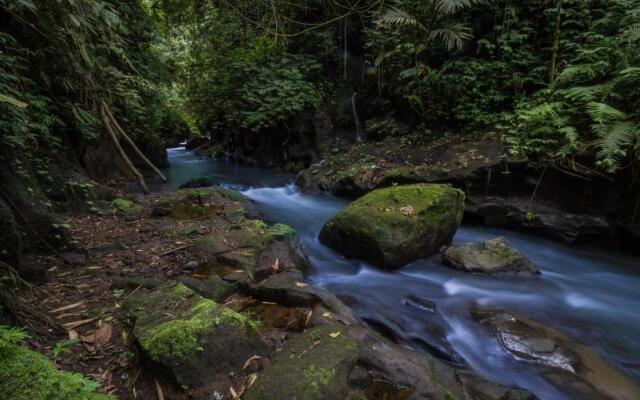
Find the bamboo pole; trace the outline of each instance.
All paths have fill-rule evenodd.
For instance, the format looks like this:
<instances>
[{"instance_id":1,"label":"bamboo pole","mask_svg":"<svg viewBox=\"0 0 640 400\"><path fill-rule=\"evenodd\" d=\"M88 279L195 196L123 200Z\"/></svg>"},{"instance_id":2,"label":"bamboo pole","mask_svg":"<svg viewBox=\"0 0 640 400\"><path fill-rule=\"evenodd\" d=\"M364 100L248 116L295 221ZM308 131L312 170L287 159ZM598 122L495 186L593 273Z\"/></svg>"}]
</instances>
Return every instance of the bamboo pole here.
<instances>
[{"instance_id":1,"label":"bamboo pole","mask_svg":"<svg viewBox=\"0 0 640 400\"><path fill-rule=\"evenodd\" d=\"M126 133L123 129L119 124L104 101L102 99L102 105L106 112L116 129L134 150L160 178L163 182L167 182L167 179L163 173L145 156L133 141Z\"/></svg>"},{"instance_id":2,"label":"bamboo pole","mask_svg":"<svg viewBox=\"0 0 640 400\"><path fill-rule=\"evenodd\" d=\"M133 173L142 189L144 194L149 194L148 188L141 173L133 164L126 154L124 150L121 146L107 116L104 104L104 102L101 108L101 115L106 129L114 144L130 170Z\"/></svg>"}]
</instances>

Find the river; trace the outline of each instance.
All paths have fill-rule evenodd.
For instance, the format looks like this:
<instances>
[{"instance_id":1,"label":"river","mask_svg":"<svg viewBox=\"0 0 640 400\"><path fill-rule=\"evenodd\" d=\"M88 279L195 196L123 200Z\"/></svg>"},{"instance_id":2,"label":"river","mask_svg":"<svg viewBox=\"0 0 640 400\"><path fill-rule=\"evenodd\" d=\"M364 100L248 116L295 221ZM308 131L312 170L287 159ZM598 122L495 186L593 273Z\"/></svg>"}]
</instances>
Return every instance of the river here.
<instances>
[{"instance_id":1,"label":"river","mask_svg":"<svg viewBox=\"0 0 640 400\"><path fill-rule=\"evenodd\" d=\"M168 184L154 186L154 190L174 190L185 181L202 176L212 176L217 183L239 190L258 204L260 210L268 221L286 223L297 230L312 265L310 281L329 290L347 301L360 317L379 330L393 335L398 341L419 351L426 351L450 363L468 366L480 375L495 382L528 390L542 399L568 399L561 386L554 386L537 373L535 365L517 359L505 352L495 339L470 317L469 308L473 305L499 307L530 318L563 332L592 349L635 380L640 380L640 260L628 255L588 248L570 247L544 239L510 231L463 226L457 232L453 243L468 243L501 236L538 265L542 272L540 276L487 275L458 272L442 266L438 256L415 262L395 272L383 272L359 260L348 260L319 243L317 236L324 223L349 202L329 195L301 193L292 183L293 177L273 170L245 167L213 160L201 159L181 148L169 149L170 166L165 172L169 180Z\"/></svg>"}]
</instances>

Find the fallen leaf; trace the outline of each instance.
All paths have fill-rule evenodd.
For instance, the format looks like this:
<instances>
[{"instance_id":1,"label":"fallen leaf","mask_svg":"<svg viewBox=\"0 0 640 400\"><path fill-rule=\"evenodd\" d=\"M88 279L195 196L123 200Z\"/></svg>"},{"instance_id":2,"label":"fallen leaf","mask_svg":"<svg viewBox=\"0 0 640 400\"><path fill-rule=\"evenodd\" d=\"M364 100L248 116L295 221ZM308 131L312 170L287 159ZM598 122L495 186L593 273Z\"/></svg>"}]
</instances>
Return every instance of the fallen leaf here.
<instances>
[{"instance_id":1,"label":"fallen leaf","mask_svg":"<svg viewBox=\"0 0 640 400\"><path fill-rule=\"evenodd\" d=\"M243 370L249 367L253 361L256 361L262 359L262 357L257 355L255 355L247 359L242 368Z\"/></svg>"},{"instance_id":2,"label":"fallen leaf","mask_svg":"<svg viewBox=\"0 0 640 400\"><path fill-rule=\"evenodd\" d=\"M69 340L75 340L79 339L79 335L77 331L73 330L69 330L68 333Z\"/></svg>"},{"instance_id":3,"label":"fallen leaf","mask_svg":"<svg viewBox=\"0 0 640 400\"><path fill-rule=\"evenodd\" d=\"M62 327L66 329L67 330L71 330L95 320L95 318L90 318L92 319L88 319L62 324Z\"/></svg>"},{"instance_id":4,"label":"fallen leaf","mask_svg":"<svg viewBox=\"0 0 640 400\"><path fill-rule=\"evenodd\" d=\"M340 336L341 332L339 331L331 333L328 335L333 338L338 338L336 337Z\"/></svg>"},{"instance_id":5,"label":"fallen leaf","mask_svg":"<svg viewBox=\"0 0 640 400\"><path fill-rule=\"evenodd\" d=\"M98 348L108 343L111 338L113 330L112 326L108 323L101 323L99 327L96 330L94 334L94 343Z\"/></svg>"},{"instance_id":6,"label":"fallen leaf","mask_svg":"<svg viewBox=\"0 0 640 400\"><path fill-rule=\"evenodd\" d=\"M236 392L231 385L229 389L231 395L233 399L234 400L239 400L240 398Z\"/></svg>"},{"instance_id":7,"label":"fallen leaf","mask_svg":"<svg viewBox=\"0 0 640 400\"><path fill-rule=\"evenodd\" d=\"M164 394L162 389L159 383L156 379L154 379L158 400L165 400Z\"/></svg>"},{"instance_id":8,"label":"fallen leaf","mask_svg":"<svg viewBox=\"0 0 640 400\"><path fill-rule=\"evenodd\" d=\"M80 301L80 302L75 303L65 306L49 311L49 313L57 313L79 307L83 305L84 303L84 301Z\"/></svg>"},{"instance_id":9,"label":"fallen leaf","mask_svg":"<svg viewBox=\"0 0 640 400\"><path fill-rule=\"evenodd\" d=\"M413 215L414 211L413 207L410 205L406 205L408 206L403 207L400 209L403 213L405 216L409 216Z\"/></svg>"},{"instance_id":10,"label":"fallen leaf","mask_svg":"<svg viewBox=\"0 0 640 400\"><path fill-rule=\"evenodd\" d=\"M324 318L333 319L333 314L327 311L328 312L324 312L322 315Z\"/></svg>"},{"instance_id":11,"label":"fallen leaf","mask_svg":"<svg viewBox=\"0 0 640 400\"><path fill-rule=\"evenodd\" d=\"M272 266L272 270L277 273L279 271L280 267L280 265L279 258L276 258Z\"/></svg>"},{"instance_id":12,"label":"fallen leaf","mask_svg":"<svg viewBox=\"0 0 640 400\"><path fill-rule=\"evenodd\" d=\"M297 282L294 284L298 287L307 287L308 285L308 284L301 282Z\"/></svg>"},{"instance_id":13,"label":"fallen leaf","mask_svg":"<svg viewBox=\"0 0 640 400\"><path fill-rule=\"evenodd\" d=\"M247 377L247 379L245 385L246 385L245 390L249 389L255 382L257 378L257 374L255 373L252 374Z\"/></svg>"}]
</instances>

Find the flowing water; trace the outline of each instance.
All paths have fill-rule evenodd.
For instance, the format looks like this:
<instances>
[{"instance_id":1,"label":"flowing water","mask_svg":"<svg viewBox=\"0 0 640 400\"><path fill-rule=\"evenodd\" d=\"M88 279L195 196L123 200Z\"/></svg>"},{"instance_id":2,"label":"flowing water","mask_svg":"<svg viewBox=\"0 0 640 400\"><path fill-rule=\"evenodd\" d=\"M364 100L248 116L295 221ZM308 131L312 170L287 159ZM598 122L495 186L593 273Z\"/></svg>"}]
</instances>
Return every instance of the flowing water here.
<instances>
[{"instance_id":1,"label":"flowing water","mask_svg":"<svg viewBox=\"0 0 640 400\"><path fill-rule=\"evenodd\" d=\"M332 196L303 194L291 183L292 177L272 170L244 167L216 161L200 159L181 148L168 150L172 166L166 170L170 182L163 189L172 190L189 179L206 175L211 176L219 183L239 190L255 201L268 221L286 223L297 229L312 265L310 280L344 299L365 321L380 331L392 333L396 340L419 351L425 351L453 364L467 365L477 373L492 381L529 390L542 399L568 399L562 388L549 383L537 373L535 366L506 353L493 337L470 317L469 310L472 305L499 307L558 329L595 351L636 381L640 378L640 260L631 256L587 248L568 247L548 240L509 231L464 226L459 229L454 239L455 243L475 242L501 235L539 266L542 272L540 276L491 276L458 272L442 266L438 256L415 262L395 272L383 272L361 261L345 259L318 242L317 235L325 222L349 202Z\"/></svg>"}]
</instances>

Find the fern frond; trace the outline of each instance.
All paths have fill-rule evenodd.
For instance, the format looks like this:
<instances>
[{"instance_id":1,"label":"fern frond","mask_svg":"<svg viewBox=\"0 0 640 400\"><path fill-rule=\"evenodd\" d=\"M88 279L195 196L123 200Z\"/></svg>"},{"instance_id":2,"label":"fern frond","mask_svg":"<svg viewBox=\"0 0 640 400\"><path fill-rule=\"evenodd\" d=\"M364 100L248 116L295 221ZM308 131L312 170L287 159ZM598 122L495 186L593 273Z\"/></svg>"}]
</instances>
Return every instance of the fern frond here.
<instances>
[{"instance_id":1,"label":"fern frond","mask_svg":"<svg viewBox=\"0 0 640 400\"><path fill-rule=\"evenodd\" d=\"M597 150L596 156L599 160L608 170L612 171L616 169L618 160L626 156L628 149L637 141L640 134L638 127L635 123L628 121L621 121L604 125L594 125L592 128L599 137L593 143Z\"/></svg>"},{"instance_id":2,"label":"fern frond","mask_svg":"<svg viewBox=\"0 0 640 400\"><path fill-rule=\"evenodd\" d=\"M595 102L589 102L586 107L588 114L595 123L602 125L604 125L612 121L619 121L627 118L627 115L623 112L605 103Z\"/></svg>"}]
</instances>

